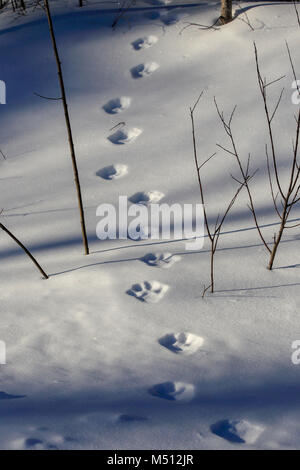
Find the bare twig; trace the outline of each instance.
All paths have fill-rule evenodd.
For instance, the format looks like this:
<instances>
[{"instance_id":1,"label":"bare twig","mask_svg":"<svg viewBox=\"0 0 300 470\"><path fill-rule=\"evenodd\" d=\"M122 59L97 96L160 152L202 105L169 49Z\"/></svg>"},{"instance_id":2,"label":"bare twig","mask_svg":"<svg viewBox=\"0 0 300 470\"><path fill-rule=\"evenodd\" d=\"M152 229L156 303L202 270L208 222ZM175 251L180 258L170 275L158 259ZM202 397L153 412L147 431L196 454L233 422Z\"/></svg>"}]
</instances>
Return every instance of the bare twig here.
<instances>
[{"instance_id":1,"label":"bare twig","mask_svg":"<svg viewBox=\"0 0 300 470\"><path fill-rule=\"evenodd\" d=\"M239 186L224 212L222 216L218 215L212 227L209 223L205 201L204 187L201 174L202 168L217 154L214 153L200 164L199 163L196 140L195 129L194 113L203 94L202 91L192 108L190 106L190 114L192 129L192 138L194 155L194 159L197 176L201 202L203 207L204 222L210 244L210 284L208 287L204 287L202 298L210 288L211 293L213 293L215 284L214 275L214 259L217 248L222 227L227 217L237 198L245 183L238 182Z\"/></svg>"},{"instance_id":2,"label":"bare twig","mask_svg":"<svg viewBox=\"0 0 300 470\"><path fill-rule=\"evenodd\" d=\"M136 0L123 0L123 3L120 9L120 11L116 18L115 19L112 24L112 28L114 29L117 25L120 20L131 7L133 5L136 3Z\"/></svg>"},{"instance_id":3,"label":"bare twig","mask_svg":"<svg viewBox=\"0 0 300 470\"><path fill-rule=\"evenodd\" d=\"M277 157L275 147L274 137L272 127L272 122L269 109L268 107L266 90L267 86L277 82L279 79L275 80L272 82L266 83L266 81L262 79L258 58L258 53L256 44L254 41L254 45L256 68L257 74L260 92L263 100L265 113L268 127L269 138L271 147L271 151L276 182L280 193L283 198L284 196L283 191L280 183L278 170L277 165ZM276 109L278 111L278 105ZM274 114L273 117L274 119Z\"/></svg>"},{"instance_id":4,"label":"bare twig","mask_svg":"<svg viewBox=\"0 0 300 470\"><path fill-rule=\"evenodd\" d=\"M298 24L299 28L300 26L300 17L298 9L296 3L296 1L294 0L293 2L296 15Z\"/></svg>"},{"instance_id":5,"label":"bare twig","mask_svg":"<svg viewBox=\"0 0 300 470\"><path fill-rule=\"evenodd\" d=\"M112 127L109 131L111 131L120 126L124 127L125 126L125 122L119 122L119 123Z\"/></svg>"},{"instance_id":6,"label":"bare twig","mask_svg":"<svg viewBox=\"0 0 300 470\"><path fill-rule=\"evenodd\" d=\"M241 21L248 25L251 30L254 31L255 31L255 29L252 25L250 21L249 17L247 13L240 4L239 2L238 5L240 9L242 12L242 14L246 17L244 18L237 18Z\"/></svg>"},{"instance_id":7,"label":"bare twig","mask_svg":"<svg viewBox=\"0 0 300 470\"><path fill-rule=\"evenodd\" d=\"M34 95L35 95L41 98L48 100L53 100L55 101L62 100L62 97L55 98L51 97L47 97L39 94L35 92L34 91Z\"/></svg>"},{"instance_id":8,"label":"bare twig","mask_svg":"<svg viewBox=\"0 0 300 470\"><path fill-rule=\"evenodd\" d=\"M300 168L298 158L298 153L300 142L300 108L296 117L296 123L295 136L292 148L292 159L289 176L289 182L286 189L281 182L281 175L279 171L277 152L272 122L278 111L283 95L282 89L274 107L273 113L270 109L269 101L267 97L267 87L279 82L283 77L267 82L267 80L262 78L256 45L254 42L254 48L256 68L259 87L263 103L268 132L269 142L270 144L265 147L268 177L271 195L275 211L280 221L278 232L274 234L273 243L269 244L263 234L258 221L251 191L248 184L249 170L249 157L246 171L243 167L233 134L231 124L232 119L226 120L215 101L217 112L231 143L231 149L218 145L218 146L231 155L235 155L243 181L248 193L249 201L249 208L253 216L257 230L262 241L270 256L268 269L272 270L275 259L285 228L294 228L299 225L289 225L289 218L293 207L300 202L299 191L300 193ZM288 43L286 43L287 51L294 79L297 84L297 75ZM269 157L269 147L271 150L271 157Z\"/></svg>"},{"instance_id":9,"label":"bare twig","mask_svg":"<svg viewBox=\"0 0 300 470\"><path fill-rule=\"evenodd\" d=\"M43 269L32 254L15 235L5 226L1 223L0 224L0 229L1 229L8 234L10 238L11 238L18 244L31 260L35 265L38 269L45 279L47 279L49 278L45 271ZM0 214L0 216L2 212L1 210Z\"/></svg>"},{"instance_id":10,"label":"bare twig","mask_svg":"<svg viewBox=\"0 0 300 470\"><path fill-rule=\"evenodd\" d=\"M216 21L211 25L203 25L198 23L188 22L183 22L187 25L183 27L179 33L180 36L183 32L185 30L190 27L195 26L199 28L197 29L204 30L210 30L210 29L215 31L221 29L215 26L219 23L220 17L218 17Z\"/></svg>"},{"instance_id":11,"label":"bare twig","mask_svg":"<svg viewBox=\"0 0 300 470\"><path fill-rule=\"evenodd\" d=\"M56 41L48 0L44 0L44 2L49 28L53 49L57 67L60 88L62 97L61 98L63 105L66 126L67 130L70 153L73 169L75 183L76 189L82 235L83 242L85 254L88 255L89 253L89 249L85 222L85 218L80 184L74 144L70 120L67 101L64 82L61 64Z\"/></svg>"},{"instance_id":12,"label":"bare twig","mask_svg":"<svg viewBox=\"0 0 300 470\"><path fill-rule=\"evenodd\" d=\"M250 164L250 155L249 153L246 168L244 168L237 146L233 133L232 128L232 123L233 117L237 106L235 106L228 120L224 117L224 113L220 109L216 100L214 97L215 106L219 117L226 133L228 135L231 146L231 149L227 149L219 144L216 145L221 148L226 152L235 157L236 159L241 176L242 181L247 191L249 200L249 208L253 216L256 228L263 243L267 250L271 253L271 250L268 245L263 235L259 225L257 217L253 197L250 188L249 184L250 178L249 172ZM255 175L253 173L252 177Z\"/></svg>"}]
</instances>

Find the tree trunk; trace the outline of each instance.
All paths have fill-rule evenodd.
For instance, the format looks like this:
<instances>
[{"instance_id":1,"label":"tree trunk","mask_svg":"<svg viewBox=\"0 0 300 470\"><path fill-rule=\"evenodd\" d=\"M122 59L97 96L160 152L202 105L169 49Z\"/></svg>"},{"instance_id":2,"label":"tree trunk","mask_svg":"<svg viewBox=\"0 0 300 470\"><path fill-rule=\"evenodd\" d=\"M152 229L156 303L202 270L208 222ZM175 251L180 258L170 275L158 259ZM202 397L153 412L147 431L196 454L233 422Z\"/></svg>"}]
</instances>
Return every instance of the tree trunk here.
<instances>
[{"instance_id":1,"label":"tree trunk","mask_svg":"<svg viewBox=\"0 0 300 470\"><path fill-rule=\"evenodd\" d=\"M221 20L225 23L232 21L232 0L221 0Z\"/></svg>"},{"instance_id":2,"label":"tree trunk","mask_svg":"<svg viewBox=\"0 0 300 470\"><path fill-rule=\"evenodd\" d=\"M279 247L279 245L281 241L285 226L286 221L285 220L285 215L280 226L279 232L274 242L274 245L271 254L268 267L269 270L272 270L277 251Z\"/></svg>"}]
</instances>

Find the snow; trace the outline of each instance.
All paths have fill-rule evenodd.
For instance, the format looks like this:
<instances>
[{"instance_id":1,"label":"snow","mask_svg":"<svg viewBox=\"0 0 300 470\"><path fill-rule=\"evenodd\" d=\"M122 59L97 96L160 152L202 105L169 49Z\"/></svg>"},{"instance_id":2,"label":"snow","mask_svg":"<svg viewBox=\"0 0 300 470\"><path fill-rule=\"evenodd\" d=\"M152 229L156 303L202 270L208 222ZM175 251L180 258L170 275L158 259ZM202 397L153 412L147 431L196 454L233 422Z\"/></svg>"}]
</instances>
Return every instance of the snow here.
<instances>
[{"instance_id":1,"label":"snow","mask_svg":"<svg viewBox=\"0 0 300 470\"><path fill-rule=\"evenodd\" d=\"M286 53L285 40L289 43L296 67L299 71L299 30L292 3L244 2L254 32L239 17L224 27L206 30L191 24L212 25L219 15L219 2L188 2L194 6L176 6L176 2L140 2L111 29L116 14L115 5L91 3L80 10L70 2L51 2L65 80L86 213L91 255L84 257L71 167L61 102L35 97L34 92L50 97L59 97L56 69L44 12L38 9L24 17L14 18L11 12L0 13L1 55L1 78L7 84L7 104L1 107L0 147L7 158L0 161L2 222L30 248L50 277L45 280L5 232L0 234L0 338L7 346L7 364L1 366L1 402L0 445L1 449L300 449L299 368L291 362L292 344L300 332L299 229L286 231L273 272L266 271L267 254L255 230L245 193L238 199L225 226L216 255L216 293L202 298L203 287L209 283L209 243L200 252L185 251L185 240L99 240L96 236L96 209L100 203L118 204L118 195L143 195L141 202L153 195L164 195L163 202L184 204L200 202L193 158L189 110L203 89L205 93L195 113L199 157L204 160L216 150L216 142L226 146L227 141L215 111L213 96L227 115L238 104L233 126L239 149L245 161L250 150L253 169L260 169L252 183L259 219L269 240L278 224L266 182L265 146L266 128L255 72L253 40L257 43L262 71L270 80L285 75L283 81L269 91L272 100L283 85L286 89L274 127L282 174L287 175L296 108L291 100L293 78ZM236 187L229 173L237 174L234 160L220 150L204 171L207 205L212 220L227 205ZM176 347L184 349L191 340L193 354L176 353L160 341L172 334ZM147 46L155 35L152 47L132 47L141 37ZM161 270L170 255L181 261ZM215 432L215 423L225 423L225 432ZM237 436L241 443L228 438L228 432ZM299 220L299 211L293 210L292 219ZM135 79L136 66L143 76Z\"/></svg>"}]
</instances>

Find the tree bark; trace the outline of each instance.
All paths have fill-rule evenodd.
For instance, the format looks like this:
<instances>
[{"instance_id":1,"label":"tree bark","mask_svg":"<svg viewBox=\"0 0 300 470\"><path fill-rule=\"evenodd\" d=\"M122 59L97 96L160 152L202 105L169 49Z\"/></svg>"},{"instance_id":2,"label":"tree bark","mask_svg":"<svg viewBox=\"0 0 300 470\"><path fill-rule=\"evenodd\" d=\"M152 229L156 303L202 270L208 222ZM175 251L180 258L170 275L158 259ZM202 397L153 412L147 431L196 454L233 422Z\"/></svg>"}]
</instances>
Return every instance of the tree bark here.
<instances>
[{"instance_id":1,"label":"tree bark","mask_svg":"<svg viewBox=\"0 0 300 470\"><path fill-rule=\"evenodd\" d=\"M63 77L61 65L52 21L48 0L44 0L45 7L47 16L50 34L57 67L58 74L60 87L62 96L61 97L63 104L66 125L68 136L69 146L73 169L75 183L76 187L78 204L79 210L82 235L85 253L87 256L89 253L89 249L87 236L86 231L84 211L81 192L78 169L76 159L75 151L68 108Z\"/></svg>"},{"instance_id":2,"label":"tree bark","mask_svg":"<svg viewBox=\"0 0 300 470\"><path fill-rule=\"evenodd\" d=\"M232 21L232 0L221 0L221 20L225 23Z\"/></svg>"}]
</instances>

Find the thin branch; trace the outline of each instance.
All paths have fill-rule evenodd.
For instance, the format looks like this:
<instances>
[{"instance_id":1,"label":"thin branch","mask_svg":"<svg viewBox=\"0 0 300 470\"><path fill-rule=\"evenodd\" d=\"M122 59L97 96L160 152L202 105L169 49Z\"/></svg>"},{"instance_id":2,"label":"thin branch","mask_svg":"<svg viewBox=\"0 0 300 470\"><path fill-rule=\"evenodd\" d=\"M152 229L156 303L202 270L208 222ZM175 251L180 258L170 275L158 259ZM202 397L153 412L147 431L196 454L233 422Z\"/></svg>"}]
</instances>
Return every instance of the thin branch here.
<instances>
[{"instance_id":1,"label":"thin branch","mask_svg":"<svg viewBox=\"0 0 300 470\"><path fill-rule=\"evenodd\" d=\"M109 131L111 131L120 126L124 127L125 126L125 122L119 122L118 124L112 127Z\"/></svg>"},{"instance_id":2,"label":"thin branch","mask_svg":"<svg viewBox=\"0 0 300 470\"><path fill-rule=\"evenodd\" d=\"M267 168L269 181L272 198L275 210L280 219L282 219L282 217L278 209L276 201L278 194L275 196L272 179L270 166L269 159L267 144L266 143L265 150L266 150Z\"/></svg>"},{"instance_id":3,"label":"thin branch","mask_svg":"<svg viewBox=\"0 0 300 470\"><path fill-rule=\"evenodd\" d=\"M9 235L9 237L13 239L22 249L27 255L38 269L45 279L48 279L49 277L37 261L31 253L17 237L6 227L1 223L0 224L0 228Z\"/></svg>"},{"instance_id":4,"label":"thin branch","mask_svg":"<svg viewBox=\"0 0 300 470\"><path fill-rule=\"evenodd\" d=\"M296 5L296 1L294 0L293 2L296 15L298 24L299 28L300 26L300 18L298 10Z\"/></svg>"},{"instance_id":5,"label":"thin branch","mask_svg":"<svg viewBox=\"0 0 300 470\"><path fill-rule=\"evenodd\" d=\"M58 100L62 100L62 97L55 98L51 97L47 97L39 94L35 92L33 94L41 98L48 100L53 100L57 101Z\"/></svg>"},{"instance_id":6,"label":"thin branch","mask_svg":"<svg viewBox=\"0 0 300 470\"><path fill-rule=\"evenodd\" d=\"M74 144L72 131L69 113L62 70L54 29L50 10L48 0L44 0L44 2L52 45L56 63L63 106L68 139L70 152L76 189L82 236L85 254L89 255L89 248L86 230L85 217L80 183Z\"/></svg>"},{"instance_id":7,"label":"thin branch","mask_svg":"<svg viewBox=\"0 0 300 470\"><path fill-rule=\"evenodd\" d=\"M194 113L195 108L199 102L199 101L203 94L203 92L202 92L196 102L192 109L191 107L190 110L190 114L192 126L192 137L193 141L194 159L197 172L198 181L201 200L202 206L203 204L204 218L205 224L209 238L212 242L212 236L210 230L207 216L205 206L204 193L200 174L199 167L197 151L196 139L195 134Z\"/></svg>"},{"instance_id":8,"label":"thin branch","mask_svg":"<svg viewBox=\"0 0 300 470\"><path fill-rule=\"evenodd\" d=\"M279 178L279 174L278 172L276 155L274 139L273 135L273 131L271 122L266 95L266 87L265 83L262 79L259 64L257 47L254 41L255 60L258 80L262 98L263 100L265 113L267 121L269 137L271 146L273 163L275 176L278 188L281 195L284 199L284 192L283 192ZM276 80L279 81L280 79ZM275 81L272 82L275 83Z\"/></svg>"},{"instance_id":9,"label":"thin branch","mask_svg":"<svg viewBox=\"0 0 300 470\"><path fill-rule=\"evenodd\" d=\"M275 79L272 81L267 83L267 82L264 83L264 87L266 88L280 81L287 76L285 75L284 75L280 77L276 79Z\"/></svg>"},{"instance_id":10,"label":"thin branch","mask_svg":"<svg viewBox=\"0 0 300 470\"><path fill-rule=\"evenodd\" d=\"M279 107L280 103L281 102L284 90L284 87L281 91L281 92L275 107L270 119L270 122L272 122L274 117L275 117L277 111Z\"/></svg>"},{"instance_id":11,"label":"thin branch","mask_svg":"<svg viewBox=\"0 0 300 470\"><path fill-rule=\"evenodd\" d=\"M117 25L120 20L130 8L134 3L135 5L135 0L129 0L126 4L126 0L124 0L121 8L119 13L115 19L112 24L112 28L114 29Z\"/></svg>"},{"instance_id":12,"label":"thin branch","mask_svg":"<svg viewBox=\"0 0 300 470\"><path fill-rule=\"evenodd\" d=\"M237 3L240 8L242 12L242 14L244 14L246 19L242 18L237 18L242 21L249 26L249 27L252 31L256 31L255 30L251 23L247 13L245 10L244 12L242 6L238 3Z\"/></svg>"},{"instance_id":13,"label":"thin branch","mask_svg":"<svg viewBox=\"0 0 300 470\"><path fill-rule=\"evenodd\" d=\"M230 116L228 123L225 119L223 111L222 113L214 96L214 101L217 113L220 119L226 133L229 137L232 146L232 150L227 149L219 144L216 145L221 148L226 152L235 157L245 186L247 191L249 200L250 206L249 208L253 216L256 227L259 235L263 243L267 250L271 253L271 250L266 241L263 235L259 225L254 205L253 197L252 196L249 185L249 177L250 157L249 153L247 161L246 172L244 169L237 148L231 127L232 123L232 117L234 114L236 106ZM253 173L255 174L257 170Z\"/></svg>"},{"instance_id":14,"label":"thin branch","mask_svg":"<svg viewBox=\"0 0 300 470\"><path fill-rule=\"evenodd\" d=\"M192 135L194 155L195 165L197 173L201 202L203 206L204 217L204 221L208 237L210 241L210 276L211 282L209 287L204 287L202 298L210 287L212 294L214 291L214 258L217 248L222 227L226 219L241 190L245 184L245 182L239 183L239 187L227 207L222 217L218 213L213 230L210 226L205 205L204 189L201 177L201 170L205 164L209 162L215 155L215 153L208 158L199 166L195 133L194 112L203 94L202 91L193 107L190 107L190 114L192 126ZM231 114L229 122L231 123L235 110L235 108ZM248 183L249 175L247 175L246 179L247 185ZM220 114L224 120L223 114ZM230 131L230 126L228 126L228 130ZM249 161L248 166L249 168Z\"/></svg>"},{"instance_id":15,"label":"thin branch","mask_svg":"<svg viewBox=\"0 0 300 470\"><path fill-rule=\"evenodd\" d=\"M186 22L186 26L182 28L182 29L179 33L180 36L183 32L183 31L192 26L196 26L201 30L209 30L211 29L215 31L221 29L215 26L219 23L220 17L211 25L203 25L198 23Z\"/></svg>"},{"instance_id":16,"label":"thin branch","mask_svg":"<svg viewBox=\"0 0 300 470\"><path fill-rule=\"evenodd\" d=\"M212 159L217 153L216 152L214 153L208 158L198 167L198 171Z\"/></svg>"}]
</instances>

